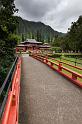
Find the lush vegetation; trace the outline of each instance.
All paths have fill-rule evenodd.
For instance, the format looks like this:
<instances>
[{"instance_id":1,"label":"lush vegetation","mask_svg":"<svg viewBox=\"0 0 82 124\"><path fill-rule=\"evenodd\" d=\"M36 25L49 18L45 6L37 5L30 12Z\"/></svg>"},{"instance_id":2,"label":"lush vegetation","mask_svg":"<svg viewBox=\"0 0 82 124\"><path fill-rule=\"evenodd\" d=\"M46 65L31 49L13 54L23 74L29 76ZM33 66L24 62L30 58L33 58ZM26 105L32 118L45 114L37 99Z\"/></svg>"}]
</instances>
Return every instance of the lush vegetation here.
<instances>
[{"instance_id":1,"label":"lush vegetation","mask_svg":"<svg viewBox=\"0 0 82 124\"><path fill-rule=\"evenodd\" d=\"M19 17L17 17L17 19L19 23L17 29L17 34L21 35L22 36L23 34L23 39L30 38L34 39L32 38L34 38L39 41L46 42L50 42L48 43L52 42L52 39L53 41L55 37L64 35L64 34L53 30L51 27L44 24L40 22L34 22L25 20Z\"/></svg>"},{"instance_id":2,"label":"lush vegetation","mask_svg":"<svg viewBox=\"0 0 82 124\"><path fill-rule=\"evenodd\" d=\"M73 22L67 33L68 34L64 34L53 30L51 27L44 24L40 22L33 22L25 20L19 17L15 17L14 14L14 13L18 11L15 6L14 1L15 0L0 0L0 82L2 83L11 65L15 58L15 49L14 49L17 44L17 42L22 40L23 41L27 39L27 38L31 38L34 39L34 38L38 41L43 42L47 42L52 45L51 51L62 52L78 52L82 53L82 16L80 16L78 20L75 22ZM53 57L59 57L62 55L60 54L54 54ZM76 57L80 57L80 55L77 55ZM70 56L72 55L68 55ZM72 56L73 58L73 54ZM74 55L75 56L75 53Z\"/></svg>"},{"instance_id":3,"label":"lush vegetation","mask_svg":"<svg viewBox=\"0 0 82 124\"><path fill-rule=\"evenodd\" d=\"M57 52L57 48L58 48L62 49L58 51L62 51L61 50L64 52L82 52L82 16L80 16L78 20L76 22L72 22L71 27L69 28L67 33L66 34L60 33L56 31L54 31L51 27L44 24L40 22L33 22L25 20L21 19L23 18L17 17L17 19L19 23L17 29L17 34L21 35L21 39L24 40L28 38L34 38L39 41L46 42L47 42L52 45L53 48L56 49Z\"/></svg>"},{"instance_id":4,"label":"lush vegetation","mask_svg":"<svg viewBox=\"0 0 82 124\"><path fill-rule=\"evenodd\" d=\"M5 78L5 77L7 74L13 61L14 61L15 55L15 51L14 49L17 43L18 38L15 34L16 30L16 24L17 22L15 17L13 16L16 11L17 13L17 9L15 7L14 0L0 0L0 85L2 84Z\"/></svg>"},{"instance_id":5,"label":"lush vegetation","mask_svg":"<svg viewBox=\"0 0 82 124\"><path fill-rule=\"evenodd\" d=\"M55 54L51 54L50 56L55 58L63 56L64 57L73 58L77 59L75 58L82 58L82 54L80 53L53 53Z\"/></svg>"},{"instance_id":6,"label":"lush vegetation","mask_svg":"<svg viewBox=\"0 0 82 124\"><path fill-rule=\"evenodd\" d=\"M71 52L69 51L74 52L82 52L82 16L80 16L78 20L76 22L72 22L72 24L70 28L68 30L67 34L62 37L56 37L54 41L54 42L51 43L53 47L54 46L57 47L61 47L61 49L65 52Z\"/></svg>"},{"instance_id":7,"label":"lush vegetation","mask_svg":"<svg viewBox=\"0 0 82 124\"><path fill-rule=\"evenodd\" d=\"M72 58L72 57L69 57L69 58L62 55L62 56L56 56L58 58L52 59L52 58L49 58L50 61L55 62L56 64L59 64L59 62L62 62L62 66L67 68L73 71L78 73L78 74L82 74L82 70L79 69L79 68L82 68L82 59L79 58ZM63 69L62 72L64 72L65 74L68 74L68 75L72 76L71 73ZM79 67L79 68L75 68L71 66L70 65L76 66ZM80 78L77 79L82 82L82 79ZM57 66L56 65L54 65L55 68L57 68ZM69 64L71 64L69 65ZM58 54L57 54L58 55Z\"/></svg>"}]
</instances>

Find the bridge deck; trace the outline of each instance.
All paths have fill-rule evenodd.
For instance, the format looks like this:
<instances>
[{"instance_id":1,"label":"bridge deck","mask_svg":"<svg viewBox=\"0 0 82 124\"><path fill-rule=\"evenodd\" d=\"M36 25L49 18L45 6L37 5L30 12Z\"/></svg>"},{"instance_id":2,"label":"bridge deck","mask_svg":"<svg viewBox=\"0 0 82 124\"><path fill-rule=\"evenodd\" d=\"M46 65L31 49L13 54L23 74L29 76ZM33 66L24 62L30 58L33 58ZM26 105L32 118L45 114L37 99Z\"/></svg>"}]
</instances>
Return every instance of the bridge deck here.
<instances>
[{"instance_id":1,"label":"bridge deck","mask_svg":"<svg viewBox=\"0 0 82 124\"><path fill-rule=\"evenodd\" d=\"M30 57L25 56L24 58L23 56L22 74L21 85L20 104L19 120L19 124L82 124L82 93L81 89L80 89L71 83L63 77L58 74L49 68L44 64Z\"/></svg>"}]
</instances>

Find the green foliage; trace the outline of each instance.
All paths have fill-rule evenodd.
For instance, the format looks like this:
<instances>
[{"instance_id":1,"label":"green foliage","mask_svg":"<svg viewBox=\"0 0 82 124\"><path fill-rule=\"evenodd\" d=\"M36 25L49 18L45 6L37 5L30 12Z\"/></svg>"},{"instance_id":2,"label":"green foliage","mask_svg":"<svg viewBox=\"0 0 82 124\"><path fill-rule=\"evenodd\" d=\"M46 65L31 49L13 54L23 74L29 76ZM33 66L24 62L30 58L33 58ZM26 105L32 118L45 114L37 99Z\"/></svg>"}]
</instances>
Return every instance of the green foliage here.
<instances>
[{"instance_id":1,"label":"green foliage","mask_svg":"<svg viewBox=\"0 0 82 124\"><path fill-rule=\"evenodd\" d=\"M4 39L7 38L7 37L9 33L13 33L15 31L16 25L16 20L14 16L13 15L15 11L16 13L17 9L15 8L14 1L15 0L1 0L0 3L1 3L0 12L0 39Z\"/></svg>"},{"instance_id":2,"label":"green foliage","mask_svg":"<svg viewBox=\"0 0 82 124\"><path fill-rule=\"evenodd\" d=\"M17 33L20 34L27 34L27 38L33 38L41 40L39 39L41 39L42 42L47 41L49 41L50 42L55 36L56 35L60 36L64 34L63 33L59 33L59 32L53 30L51 27L44 24L40 22L34 22L21 19L23 18L17 17L17 19L19 23L17 29ZM40 38L38 38L37 38L37 32L39 36L40 34ZM50 39L51 40L48 39L49 37Z\"/></svg>"},{"instance_id":3,"label":"green foliage","mask_svg":"<svg viewBox=\"0 0 82 124\"><path fill-rule=\"evenodd\" d=\"M32 31L32 39L35 39L35 35Z\"/></svg>"},{"instance_id":4,"label":"green foliage","mask_svg":"<svg viewBox=\"0 0 82 124\"><path fill-rule=\"evenodd\" d=\"M18 41L18 39L16 35L14 34L16 30L17 22L16 17L13 16L13 14L18 10L15 7L14 0L0 0L0 83L2 84L4 80L4 79L6 76L13 61L14 61L15 55L15 51L14 49Z\"/></svg>"},{"instance_id":5,"label":"green foliage","mask_svg":"<svg viewBox=\"0 0 82 124\"><path fill-rule=\"evenodd\" d=\"M82 54L68 54L64 55L64 57L75 58L82 58Z\"/></svg>"},{"instance_id":6,"label":"green foliage","mask_svg":"<svg viewBox=\"0 0 82 124\"><path fill-rule=\"evenodd\" d=\"M78 51L78 49L81 53L82 51L82 16L80 16L78 20L76 22L72 23L71 28L69 30L68 35L70 43L69 44L71 49L75 50L73 51Z\"/></svg>"},{"instance_id":7,"label":"green foliage","mask_svg":"<svg viewBox=\"0 0 82 124\"><path fill-rule=\"evenodd\" d=\"M22 34L22 42L24 42L25 38L24 39L24 34Z\"/></svg>"},{"instance_id":8,"label":"green foliage","mask_svg":"<svg viewBox=\"0 0 82 124\"><path fill-rule=\"evenodd\" d=\"M58 36L54 38L53 42L51 44L52 46L57 47L61 47L61 49L65 52L73 51L74 52L82 52L82 16L80 16L78 20L76 22L72 22L72 24L70 28L71 29L69 29L67 34L61 37Z\"/></svg>"},{"instance_id":9,"label":"green foliage","mask_svg":"<svg viewBox=\"0 0 82 124\"><path fill-rule=\"evenodd\" d=\"M49 55L50 57L55 58L60 58L61 56L61 54L51 54L53 55Z\"/></svg>"},{"instance_id":10,"label":"green foliage","mask_svg":"<svg viewBox=\"0 0 82 124\"><path fill-rule=\"evenodd\" d=\"M61 53L62 51L60 47L52 47L51 50L56 52L57 53Z\"/></svg>"},{"instance_id":11,"label":"green foliage","mask_svg":"<svg viewBox=\"0 0 82 124\"><path fill-rule=\"evenodd\" d=\"M9 34L7 41L8 47L13 48L15 48L18 42L19 38L17 35L13 34Z\"/></svg>"},{"instance_id":12,"label":"green foliage","mask_svg":"<svg viewBox=\"0 0 82 124\"><path fill-rule=\"evenodd\" d=\"M57 53L50 55L50 57L57 58L65 58L63 57L72 58L82 58L82 54L80 53Z\"/></svg>"},{"instance_id":13,"label":"green foliage","mask_svg":"<svg viewBox=\"0 0 82 124\"><path fill-rule=\"evenodd\" d=\"M37 32L36 40L40 42L42 41L42 38L41 33L42 32L38 31Z\"/></svg>"}]
</instances>

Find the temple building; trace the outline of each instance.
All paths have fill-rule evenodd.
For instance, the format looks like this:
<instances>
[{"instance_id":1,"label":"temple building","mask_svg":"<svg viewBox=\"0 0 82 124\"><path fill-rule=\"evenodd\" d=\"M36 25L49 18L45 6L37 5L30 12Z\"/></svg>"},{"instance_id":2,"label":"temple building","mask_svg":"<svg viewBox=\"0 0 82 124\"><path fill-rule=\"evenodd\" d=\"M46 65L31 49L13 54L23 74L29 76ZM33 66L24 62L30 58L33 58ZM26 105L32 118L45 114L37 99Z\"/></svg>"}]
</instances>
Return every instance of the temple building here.
<instances>
[{"instance_id":1,"label":"temple building","mask_svg":"<svg viewBox=\"0 0 82 124\"><path fill-rule=\"evenodd\" d=\"M22 42L18 45L17 44L16 51L16 52L23 51L24 52L28 51L41 50L49 50L51 48L50 45L46 44L44 44L41 42L39 42L34 39L27 39L26 41Z\"/></svg>"}]
</instances>

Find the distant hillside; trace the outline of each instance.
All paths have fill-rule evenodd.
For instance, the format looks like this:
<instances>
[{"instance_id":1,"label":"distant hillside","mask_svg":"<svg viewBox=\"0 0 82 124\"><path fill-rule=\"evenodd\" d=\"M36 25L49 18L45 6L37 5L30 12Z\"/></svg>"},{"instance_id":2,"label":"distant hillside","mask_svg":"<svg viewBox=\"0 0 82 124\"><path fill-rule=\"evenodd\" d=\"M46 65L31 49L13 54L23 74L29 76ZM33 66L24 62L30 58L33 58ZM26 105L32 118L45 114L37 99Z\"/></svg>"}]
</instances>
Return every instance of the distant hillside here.
<instances>
[{"instance_id":1,"label":"distant hillside","mask_svg":"<svg viewBox=\"0 0 82 124\"><path fill-rule=\"evenodd\" d=\"M17 30L18 35L19 34L27 34L28 35L30 33L34 34L33 35L37 34L38 30L41 34L41 35L44 39L48 39L50 36L50 38L54 38L56 36L62 36L63 34L63 33L55 31L49 26L44 24L40 22L34 22L25 20L20 17L17 17L18 22L19 22Z\"/></svg>"}]
</instances>

